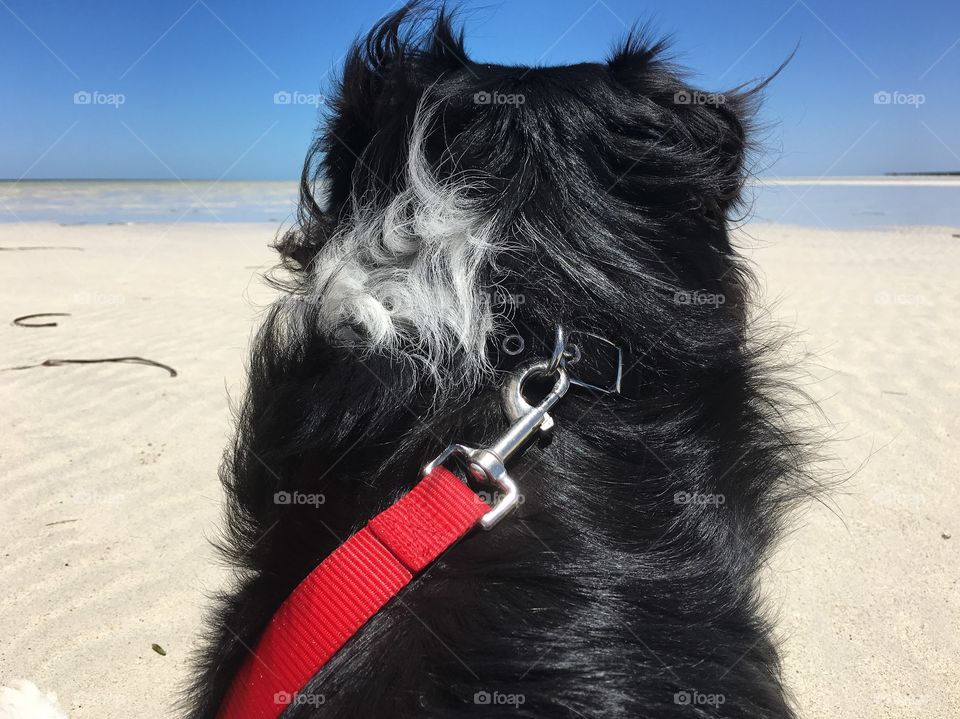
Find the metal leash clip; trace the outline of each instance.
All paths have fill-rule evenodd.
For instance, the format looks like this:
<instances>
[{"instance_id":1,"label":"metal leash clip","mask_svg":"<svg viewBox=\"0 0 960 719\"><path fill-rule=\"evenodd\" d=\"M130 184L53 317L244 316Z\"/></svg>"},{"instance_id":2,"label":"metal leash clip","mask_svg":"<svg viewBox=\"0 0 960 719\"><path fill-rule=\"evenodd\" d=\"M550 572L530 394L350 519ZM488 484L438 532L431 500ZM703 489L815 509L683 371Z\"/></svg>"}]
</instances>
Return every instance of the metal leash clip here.
<instances>
[{"instance_id":1,"label":"metal leash clip","mask_svg":"<svg viewBox=\"0 0 960 719\"><path fill-rule=\"evenodd\" d=\"M492 509L481 518L480 523L485 530L491 529L518 504L519 492L517 485L507 472L505 463L536 435L550 431L555 424L549 412L569 389L571 383L567 365L577 361L578 353L575 347L567 347L562 327L558 327L554 352L550 359L531 362L513 371L502 390L502 397L507 415L513 422L500 439L488 448L473 448L460 444L451 444L423 469L423 475L428 474L452 457L462 460L471 476L479 482L494 485L502 494ZM555 384L548 394L534 407L523 396L524 384L531 378L556 375Z\"/></svg>"}]
</instances>

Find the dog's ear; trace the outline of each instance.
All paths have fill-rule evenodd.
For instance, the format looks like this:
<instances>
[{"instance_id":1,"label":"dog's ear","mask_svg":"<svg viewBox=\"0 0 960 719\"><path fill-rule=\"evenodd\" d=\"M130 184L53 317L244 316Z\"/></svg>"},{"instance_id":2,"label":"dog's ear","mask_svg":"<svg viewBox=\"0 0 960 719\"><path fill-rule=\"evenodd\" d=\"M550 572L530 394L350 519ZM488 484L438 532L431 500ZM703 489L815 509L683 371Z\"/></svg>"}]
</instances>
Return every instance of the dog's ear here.
<instances>
[{"instance_id":1,"label":"dog's ear","mask_svg":"<svg viewBox=\"0 0 960 719\"><path fill-rule=\"evenodd\" d=\"M749 149L748 128L752 114L751 102L749 97L736 92L718 93L705 93L688 87L675 93L673 102L676 107L676 115L686 129L698 150L697 168L701 178L710 184L712 195L724 217L731 206L739 200L743 186L747 178L746 160ZM699 98L686 104L677 98Z\"/></svg>"},{"instance_id":2,"label":"dog's ear","mask_svg":"<svg viewBox=\"0 0 960 719\"><path fill-rule=\"evenodd\" d=\"M620 43L615 46L608 62L611 72L619 81L628 86L635 85L643 75L651 73L669 64L665 58L669 45L669 38L655 40L647 27L634 27Z\"/></svg>"},{"instance_id":3,"label":"dog's ear","mask_svg":"<svg viewBox=\"0 0 960 719\"><path fill-rule=\"evenodd\" d=\"M276 244L286 267L296 277L303 274L345 215L350 213L353 200L369 199L371 195L395 196L407 159L409 137L418 106L427 90L442 77L465 71L469 63L462 30L456 30L451 14L442 9L432 15L428 6L415 1L381 20L367 35L356 40L346 57L343 72L328 102L326 120L307 155L301 179L297 226L285 234Z\"/></svg>"},{"instance_id":4,"label":"dog's ear","mask_svg":"<svg viewBox=\"0 0 960 719\"><path fill-rule=\"evenodd\" d=\"M462 30L457 30L449 13L441 9L432 19L428 9L419 3L411 3L380 21L367 36L356 42L348 55L340 83L330 108L331 112L324 132L323 153L323 171L328 184L330 207L335 208L355 190L376 192L391 189L405 162L407 140L414 115L425 91L441 77L464 70L469 62L465 48Z\"/></svg>"},{"instance_id":5,"label":"dog's ear","mask_svg":"<svg viewBox=\"0 0 960 719\"><path fill-rule=\"evenodd\" d=\"M654 136L659 148L669 160L658 167L658 171L670 173L678 183L689 183L690 191L706 201L710 209L723 216L738 198L745 179L750 123L754 110L754 96L765 84L745 92L740 88L726 93L708 93L688 85L681 72L665 57L666 41L652 42L644 31L631 33L615 51L607 64L618 87L626 90L626 100L637 127L627 129L643 136Z\"/></svg>"}]
</instances>

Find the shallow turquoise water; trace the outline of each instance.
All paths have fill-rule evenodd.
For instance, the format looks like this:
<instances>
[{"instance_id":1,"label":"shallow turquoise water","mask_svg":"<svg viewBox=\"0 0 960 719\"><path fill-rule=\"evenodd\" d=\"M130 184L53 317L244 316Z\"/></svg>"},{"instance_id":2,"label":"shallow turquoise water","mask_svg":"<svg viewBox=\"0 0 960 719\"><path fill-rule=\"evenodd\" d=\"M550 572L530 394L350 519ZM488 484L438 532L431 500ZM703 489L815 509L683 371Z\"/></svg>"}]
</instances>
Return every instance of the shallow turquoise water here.
<instances>
[{"instance_id":1,"label":"shallow turquoise water","mask_svg":"<svg viewBox=\"0 0 960 719\"><path fill-rule=\"evenodd\" d=\"M960 227L960 181L947 186L922 186L906 184L836 185L794 185L788 184L753 186L748 192L754 196L752 217L753 221L839 229L854 229L896 225L911 226L919 225Z\"/></svg>"},{"instance_id":2,"label":"shallow turquoise water","mask_svg":"<svg viewBox=\"0 0 960 719\"><path fill-rule=\"evenodd\" d=\"M297 198L297 181L22 181L0 183L0 222L45 221L67 224L87 224L165 222L240 222L291 223ZM769 222L841 229L905 225L932 225L960 227L960 181L925 186L896 179L863 178L861 184L811 184L802 180L751 185L746 192L751 199L749 219L756 222ZM843 182L856 183L857 178Z\"/></svg>"},{"instance_id":3,"label":"shallow turquoise water","mask_svg":"<svg viewBox=\"0 0 960 719\"><path fill-rule=\"evenodd\" d=\"M163 222L266 222L276 224L292 221L299 184L294 181L21 181L15 182L0 182L0 222L33 221L50 221L65 224L89 224Z\"/></svg>"}]
</instances>

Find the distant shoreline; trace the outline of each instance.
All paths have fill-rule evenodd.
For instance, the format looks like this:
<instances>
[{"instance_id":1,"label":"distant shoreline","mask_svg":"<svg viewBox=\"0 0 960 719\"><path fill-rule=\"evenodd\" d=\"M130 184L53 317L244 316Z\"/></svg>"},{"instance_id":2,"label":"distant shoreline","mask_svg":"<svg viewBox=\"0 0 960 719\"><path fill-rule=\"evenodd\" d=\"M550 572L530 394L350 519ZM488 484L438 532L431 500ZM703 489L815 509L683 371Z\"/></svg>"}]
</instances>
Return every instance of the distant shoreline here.
<instances>
[{"instance_id":1,"label":"distant shoreline","mask_svg":"<svg viewBox=\"0 0 960 719\"><path fill-rule=\"evenodd\" d=\"M296 224L299 188L296 180L98 180L34 180L19 182L0 182L0 223L39 221L66 225L159 224L190 222L236 223L266 223L276 227ZM933 226L960 227L960 175L928 175L849 177L759 177L750 179L745 195L752 222L827 227L836 229L893 226ZM324 185L320 182L314 190L322 198Z\"/></svg>"},{"instance_id":2,"label":"distant shoreline","mask_svg":"<svg viewBox=\"0 0 960 719\"><path fill-rule=\"evenodd\" d=\"M868 176L786 177L757 177L749 179L748 184L756 186L770 185L815 186L884 186L888 187L903 186L925 186L960 187L960 173L921 174L901 173L889 173L885 175Z\"/></svg>"},{"instance_id":3,"label":"distant shoreline","mask_svg":"<svg viewBox=\"0 0 960 719\"><path fill-rule=\"evenodd\" d=\"M258 179L176 178L35 178L24 178L20 179L12 178L0 178L0 184L5 183L17 184L28 183L173 183L177 184L186 183L214 183L218 184L233 183L299 183L301 178L279 179Z\"/></svg>"},{"instance_id":4,"label":"distant shoreline","mask_svg":"<svg viewBox=\"0 0 960 719\"><path fill-rule=\"evenodd\" d=\"M881 175L855 176L766 176L753 177L749 180L749 184L796 185L889 185L902 184L940 183L951 186L960 181L960 171L945 171L943 172L888 172ZM280 179L228 179L134 178L130 179L120 178L51 178L29 179L0 178L0 186L29 183L34 184L156 184L249 184L254 183L299 184L300 178Z\"/></svg>"},{"instance_id":5,"label":"distant shoreline","mask_svg":"<svg viewBox=\"0 0 960 719\"><path fill-rule=\"evenodd\" d=\"M948 171L944 172L888 172L884 174L887 176L960 176L960 171Z\"/></svg>"}]
</instances>

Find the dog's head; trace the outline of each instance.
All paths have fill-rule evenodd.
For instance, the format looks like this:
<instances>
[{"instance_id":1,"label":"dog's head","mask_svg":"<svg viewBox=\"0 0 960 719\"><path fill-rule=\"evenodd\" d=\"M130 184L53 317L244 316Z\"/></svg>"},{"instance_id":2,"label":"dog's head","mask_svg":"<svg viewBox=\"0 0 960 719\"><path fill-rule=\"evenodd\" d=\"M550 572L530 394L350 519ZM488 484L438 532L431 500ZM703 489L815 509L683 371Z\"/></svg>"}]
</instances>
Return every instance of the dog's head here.
<instances>
[{"instance_id":1,"label":"dog's head","mask_svg":"<svg viewBox=\"0 0 960 719\"><path fill-rule=\"evenodd\" d=\"M557 67L501 66L472 61L446 13L430 20L413 7L388 17L351 51L327 121L305 167L299 227L279 244L301 291L317 301L312 317L333 343L410 360L438 382L470 388L491 369L490 348L512 325L549 335L556 324L585 328L645 353L667 334L689 346L666 346L675 356L698 351L696 337L717 336L713 323L722 323L734 342L740 339L744 274L731 251L726 226L738 203L745 176L746 127L752 93L707 94L691 87L663 57L664 47L632 33L607 62Z\"/></svg>"}]
</instances>

